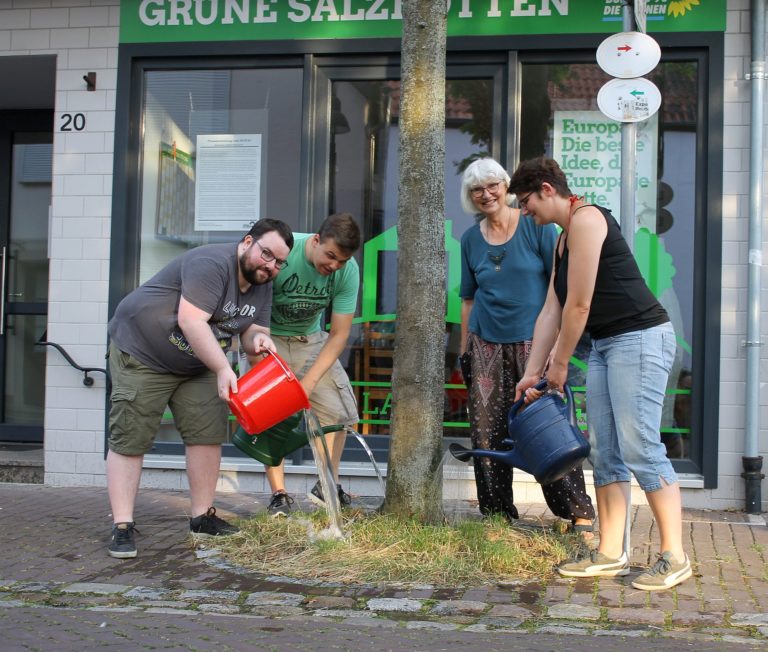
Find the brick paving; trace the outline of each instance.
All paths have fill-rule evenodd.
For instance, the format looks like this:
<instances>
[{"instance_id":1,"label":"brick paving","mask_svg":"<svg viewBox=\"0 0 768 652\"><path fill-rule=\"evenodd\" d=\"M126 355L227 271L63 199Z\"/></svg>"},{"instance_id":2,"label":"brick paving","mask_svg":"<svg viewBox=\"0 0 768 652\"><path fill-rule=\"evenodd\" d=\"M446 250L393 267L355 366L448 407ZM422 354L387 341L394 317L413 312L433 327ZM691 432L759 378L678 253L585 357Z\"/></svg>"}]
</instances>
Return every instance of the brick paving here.
<instances>
[{"instance_id":1,"label":"brick paving","mask_svg":"<svg viewBox=\"0 0 768 652\"><path fill-rule=\"evenodd\" d=\"M281 628L293 618L305 623L327 621L361 627L444 630L480 633L573 633L676 640L742 643L737 649L768 649L768 528L763 517L734 512L686 510L684 514L685 543L694 567L694 577L672 591L649 593L631 588L632 577L572 580L553 576L524 583L454 587L325 584L265 576L231 567L209 550L195 550L188 535L187 493L142 489L136 507L138 558L118 561L105 554L111 521L106 489L0 483L0 630L26 618L31 609L50 614L52 623L71 609L174 617L244 617ZM648 506L634 506L631 561L634 572L647 566L656 547L657 535ZM247 517L266 509L269 496L228 493L217 495L217 510L226 517ZM544 505L519 505L522 523L539 526L552 520ZM48 633L40 629L38 647L28 642L29 632L18 632L15 649L47 649L43 642ZM71 621L66 631L77 640L79 635Z\"/></svg>"}]
</instances>

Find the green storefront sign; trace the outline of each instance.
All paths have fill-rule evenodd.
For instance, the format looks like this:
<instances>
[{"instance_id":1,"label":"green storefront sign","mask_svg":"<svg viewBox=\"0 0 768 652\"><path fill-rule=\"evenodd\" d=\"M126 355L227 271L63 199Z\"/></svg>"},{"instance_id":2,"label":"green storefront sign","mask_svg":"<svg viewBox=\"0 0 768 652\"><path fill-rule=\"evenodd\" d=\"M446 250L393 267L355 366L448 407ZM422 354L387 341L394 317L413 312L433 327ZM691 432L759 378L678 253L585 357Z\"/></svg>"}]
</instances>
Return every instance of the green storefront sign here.
<instances>
[{"instance_id":1,"label":"green storefront sign","mask_svg":"<svg viewBox=\"0 0 768 652\"><path fill-rule=\"evenodd\" d=\"M120 41L124 43L326 39L401 37L402 0L121 0ZM484 36L566 34L579 33L614 33L622 31L622 0L448 0L448 36ZM677 32L724 31L726 22L726 0L646 0L647 32Z\"/></svg>"}]
</instances>

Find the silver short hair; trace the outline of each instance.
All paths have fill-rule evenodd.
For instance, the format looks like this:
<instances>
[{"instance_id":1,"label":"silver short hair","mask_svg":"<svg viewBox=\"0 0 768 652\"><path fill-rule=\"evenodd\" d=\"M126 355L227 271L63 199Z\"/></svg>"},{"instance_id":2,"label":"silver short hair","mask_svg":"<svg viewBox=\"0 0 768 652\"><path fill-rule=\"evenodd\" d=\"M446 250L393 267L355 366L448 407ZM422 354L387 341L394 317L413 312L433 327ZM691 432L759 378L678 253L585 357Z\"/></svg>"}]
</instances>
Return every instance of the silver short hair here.
<instances>
[{"instance_id":1,"label":"silver short hair","mask_svg":"<svg viewBox=\"0 0 768 652\"><path fill-rule=\"evenodd\" d=\"M503 183L508 189L510 181L510 177L506 170L495 160L491 158L483 158L473 161L465 170L462 177L460 197L463 210L469 214L477 214L478 210L471 196L471 188L496 182ZM515 196L505 193L505 204L511 205Z\"/></svg>"}]
</instances>

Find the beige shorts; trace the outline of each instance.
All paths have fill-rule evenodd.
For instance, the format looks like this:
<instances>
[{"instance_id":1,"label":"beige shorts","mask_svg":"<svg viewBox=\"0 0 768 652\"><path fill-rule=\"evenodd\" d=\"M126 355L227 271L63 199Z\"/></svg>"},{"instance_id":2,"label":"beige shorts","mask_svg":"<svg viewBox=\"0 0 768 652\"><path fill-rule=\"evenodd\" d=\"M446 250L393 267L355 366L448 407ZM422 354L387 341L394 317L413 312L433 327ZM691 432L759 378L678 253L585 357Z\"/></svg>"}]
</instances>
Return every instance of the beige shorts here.
<instances>
[{"instance_id":1,"label":"beige shorts","mask_svg":"<svg viewBox=\"0 0 768 652\"><path fill-rule=\"evenodd\" d=\"M323 427L336 424L345 426L356 427L359 420L357 404L349 378L340 361L336 360L329 370L322 377L309 398L312 410ZM314 362L329 336L326 332L320 331L306 336L286 336L272 335L278 353L298 377L302 378Z\"/></svg>"},{"instance_id":2,"label":"beige shorts","mask_svg":"<svg viewBox=\"0 0 768 652\"><path fill-rule=\"evenodd\" d=\"M165 409L169 406L173 414L175 423L185 445L202 445L221 444L227 440L229 408L218 396L216 376L210 370L195 376L184 376L159 372L144 365L130 355L110 345L109 366L112 383L111 404L109 419L109 448L119 454L131 456L143 455L151 450Z\"/></svg>"}]
</instances>

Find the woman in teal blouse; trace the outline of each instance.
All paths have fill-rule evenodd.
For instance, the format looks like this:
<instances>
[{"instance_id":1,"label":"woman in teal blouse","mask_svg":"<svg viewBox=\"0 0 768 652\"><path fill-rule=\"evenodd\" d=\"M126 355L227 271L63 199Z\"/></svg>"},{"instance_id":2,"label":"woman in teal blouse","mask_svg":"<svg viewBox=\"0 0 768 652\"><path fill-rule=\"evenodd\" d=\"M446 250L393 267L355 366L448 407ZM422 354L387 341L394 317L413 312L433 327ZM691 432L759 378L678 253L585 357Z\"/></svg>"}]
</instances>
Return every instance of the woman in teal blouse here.
<instances>
[{"instance_id":1,"label":"woman in teal blouse","mask_svg":"<svg viewBox=\"0 0 768 652\"><path fill-rule=\"evenodd\" d=\"M556 232L553 226L538 226L510 205L515 197L508 194L509 175L499 163L489 158L475 160L465 171L462 179L461 200L465 211L479 216L478 222L464 233L461 241L462 273L460 293L462 300L461 345L462 369L470 368L469 399L470 433L473 447L492 450L503 449L502 441L507 437L507 413L513 401L516 385L523 374L529 353L536 318L545 301L552 265ZM513 468L488 456L473 460L480 512L484 514L501 514L510 519L519 518L513 499ZM594 509L585 488L583 473L580 467L561 479L542 488L546 502L554 514L571 522L576 530L591 532Z\"/></svg>"}]
</instances>

